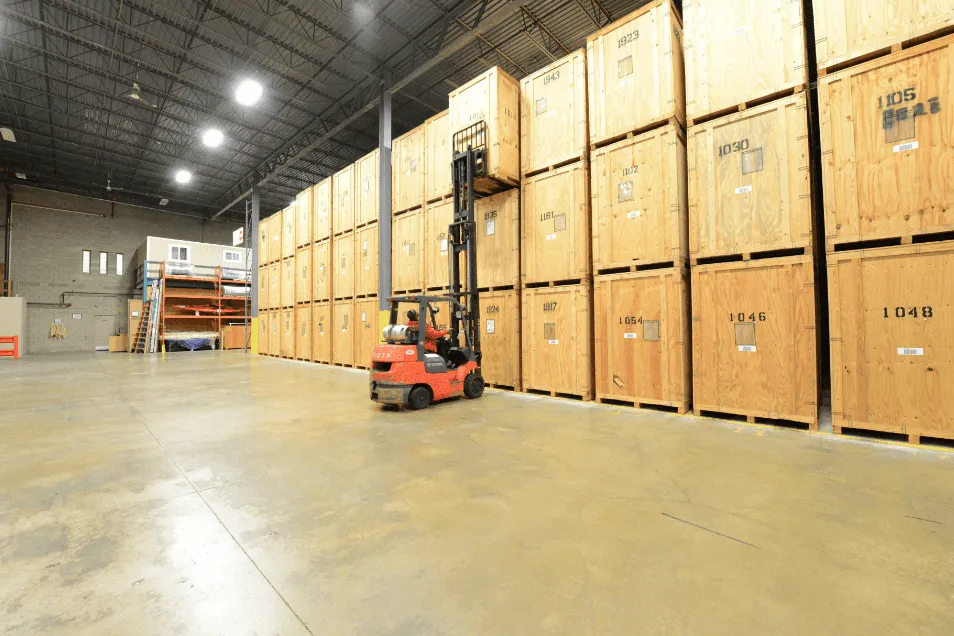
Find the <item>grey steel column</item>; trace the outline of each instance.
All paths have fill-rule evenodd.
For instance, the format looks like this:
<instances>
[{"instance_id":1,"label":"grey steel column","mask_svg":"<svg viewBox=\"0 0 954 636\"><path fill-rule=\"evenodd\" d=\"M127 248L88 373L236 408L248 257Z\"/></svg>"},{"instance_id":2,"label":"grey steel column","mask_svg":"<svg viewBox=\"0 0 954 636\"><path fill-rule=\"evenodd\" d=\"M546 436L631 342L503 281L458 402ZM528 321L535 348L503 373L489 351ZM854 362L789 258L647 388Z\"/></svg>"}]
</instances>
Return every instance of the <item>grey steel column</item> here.
<instances>
[{"instance_id":1,"label":"grey steel column","mask_svg":"<svg viewBox=\"0 0 954 636\"><path fill-rule=\"evenodd\" d=\"M260 188L256 186L252 188L251 199L251 205L250 236L245 237L245 241L251 241L249 245L251 256L250 262L251 286L251 311L250 316L253 318L258 318L258 289L259 281L258 277L259 257L259 244L260 198Z\"/></svg>"},{"instance_id":2,"label":"grey steel column","mask_svg":"<svg viewBox=\"0 0 954 636\"><path fill-rule=\"evenodd\" d=\"M390 74L386 72L382 78L379 117L379 167L378 171L379 213L378 227L379 231L378 245L379 251L378 260L379 290L378 288L379 310L383 311L389 309L388 299L392 292L392 207L391 192L392 118L390 86L391 82Z\"/></svg>"}]
</instances>

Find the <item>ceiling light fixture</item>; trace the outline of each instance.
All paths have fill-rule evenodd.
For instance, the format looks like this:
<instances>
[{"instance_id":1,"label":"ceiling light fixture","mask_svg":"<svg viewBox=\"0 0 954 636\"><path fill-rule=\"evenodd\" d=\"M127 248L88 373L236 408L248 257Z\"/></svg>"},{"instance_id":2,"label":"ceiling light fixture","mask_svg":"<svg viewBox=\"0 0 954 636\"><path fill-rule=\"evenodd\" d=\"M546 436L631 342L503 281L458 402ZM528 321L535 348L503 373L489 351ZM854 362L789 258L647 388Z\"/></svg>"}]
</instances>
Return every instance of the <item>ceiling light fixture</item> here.
<instances>
[{"instance_id":1,"label":"ceiling light fixture","mask_svg":"<svg viewBox=\"0 0 954 636\"><path fill-rule=\"evenodd\" d=\"M222 145L225 136L221 130L214 128L209 128L202 135L202 141L204 145L210 148L217 148Z\"/></svg>"},{"instance_id":2,"label":"ceiling light fixture","mask_svg":"<svg viewBox=\"0 0 954 636\"><path fill-rule=\"evenodd\" d=\"M175 179L178 183L182 184L186 184L190 182L192 178L192 174L187 170L178 170L175 174Z\"/></svg>"},{"instance_id":3,"label":"ceiling light fixture","mask_svg":"<svg viewBox=\"0 0 954 636\"><path fill-rule=\"evenodd\" d=\"M374 14L373 8L371 7L370 3L362 2L354 2L354 16L357 21L364 23L368 22L373 18Z\"/></svg>"},{"instance_id":4,"label":"ceiling light fixture","mask_svg":"<svg viewBox=\"0 0 954 636\"><path fill-rule=\"evenodd\" d=\"M5 128L0 128L0 136L4 141L16 143L16 138L14 132L9 128L3 127Z\"/></svg>"},{"instance_id":5,"label":"ceiling light fixture","mask_svg":"<svg viewBox=\"0 0 954 636\"><path fill-rule=\"evenodd\" d=\"M165 206L168 205L169 201L167 198L163 198L159 201L159 205L161 206Z\"/></svg>"},{"instance_id":6,"label":"ceiling light fixture","mask_svg":"<svg viewBox=\"0 0 954 636\"><path fill-rule=\"evenodd\" d=\"M247 79L240 82L236 87L234 96L236 100L240 105L247 106L252 106L259 102L263 94L263 86L257 80Z\"/></svg>"},{"instance_id":7,"label":"ceiling light fixture","mask_svg":"<svg viewBox=\"0 0 954 636\"><path fill-rule=\"evenodd\" d=\"M18 172L16 173L15 173L17 178L21 179L25 179L27 178L25 173Z\"/></svg>"}]
</instances>

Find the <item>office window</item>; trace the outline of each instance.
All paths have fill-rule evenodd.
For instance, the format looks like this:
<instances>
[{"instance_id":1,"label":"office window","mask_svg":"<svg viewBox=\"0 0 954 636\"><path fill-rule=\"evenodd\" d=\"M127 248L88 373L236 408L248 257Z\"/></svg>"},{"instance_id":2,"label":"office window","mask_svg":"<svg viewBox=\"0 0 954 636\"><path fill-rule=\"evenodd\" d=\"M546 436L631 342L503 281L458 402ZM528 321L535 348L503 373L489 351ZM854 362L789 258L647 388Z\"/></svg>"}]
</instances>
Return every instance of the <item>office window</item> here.
<instances>
[{"instance_id":1,"label":"office window","mask_svg":"<svg viewBox=\"0 0 954 636\"><path fill-rule=\"evenodd\" d=\"M170 245L169 252L169 261L184 262L188 263L190 259L189 247L184 246Z\"/></svg>"},{"instance_id":2,"label":"office window","mask_svg":"<svg viewBox=\"0 0 954 636\"><path fill-rule=\"evenodd\" d=\"M224 260L225 264L236 264L241 262L241 255L240 251L236 250L224 250Z\"/></svg>"},{"instance_id":3,"label":"office window","mask_svg":"<svg viewBox=\"0 0 954 636\"><path fill-rule=\"evenodd\" d=\"M90 273L91 263L91 250L83 250L82 255L82 272L88 274Z\"/></svg>"},{"instance_id":4,"label":"office window","mask_svg":"<svg viewBox=\"0 0 954 636\"><path fill-rule=\"evenodd\" d=\"M102 275L106 275L108 272L108 253L104 252L99 252L99 273Z\"/></svg>"},{"instance_id":5,"label":"office window","mask_svg":"<svg viewBox=\"0 0 954 636\"><path fill-rule=\"evenodd\" d=\"M116 275L121 276L124 274L124 255L117 252L116 257Z\"/></svg>"}]
</instances>

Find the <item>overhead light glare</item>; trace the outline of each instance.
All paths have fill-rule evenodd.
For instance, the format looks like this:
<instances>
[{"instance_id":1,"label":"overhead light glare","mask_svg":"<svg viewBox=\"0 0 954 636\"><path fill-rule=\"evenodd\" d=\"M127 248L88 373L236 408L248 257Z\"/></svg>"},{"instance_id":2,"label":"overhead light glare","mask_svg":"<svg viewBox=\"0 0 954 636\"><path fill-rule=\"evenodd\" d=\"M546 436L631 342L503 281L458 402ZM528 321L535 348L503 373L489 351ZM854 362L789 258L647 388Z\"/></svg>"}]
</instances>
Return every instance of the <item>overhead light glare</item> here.
<instances>
[{"instance_id":1,"label":"overhead light glare","mask_svg":"<svg viewBox=\"0 0 954 636\"><path fill-rule=\"evenodd\" d=\"M366 2L355 2L353 12L354 10L354 16L357 21L364 23L368 22L374 17L374 11L370 4Z\"/></svg>"},{"instance_id":2,"label":"overhead light glare","mask_svg":"<svg viewBox=\"0 0 954 636\"><path fill-rule=\"evenodd\" d=\"M182 170L176 171L175 175L175 179L178 183L182 184L186 184L190 182L192 178L192 174L187 170Z\"/></svg>"},{"instance_id":3,"label":"overhead light glare","mask_svg":"<svg viewBox=\"0 0 954 636\"><path fill-rule=\"evenodd\" d=\"M257 80L247 79L240 82L235 89L235 99L240 105L247 106L252 106L259 102L263 94L263 86Z\"/></svg>"},{"instance_id":4,"label":"overhead light glare","mask_svg":"<svg viewBox=\"0 0 954 636\"><path fill-rule=\"evenodd\" d=\"M0 137L5 141L15 143L16 139L14 132L9 128L3 127L5 128L0 128Z\"/></svg>"},{"instance_id":5,"label":"overhead light glare","mask_svg":"<svg viewBox=\"0 0 954 636\"><path fill-rule=\"evenodd\" d=\"M217 148L222 145L224 139L224 135L222 131L216 128L211 128L202 133L202 141L204 145L210 148Z\"/></svg>"}]
</instances>

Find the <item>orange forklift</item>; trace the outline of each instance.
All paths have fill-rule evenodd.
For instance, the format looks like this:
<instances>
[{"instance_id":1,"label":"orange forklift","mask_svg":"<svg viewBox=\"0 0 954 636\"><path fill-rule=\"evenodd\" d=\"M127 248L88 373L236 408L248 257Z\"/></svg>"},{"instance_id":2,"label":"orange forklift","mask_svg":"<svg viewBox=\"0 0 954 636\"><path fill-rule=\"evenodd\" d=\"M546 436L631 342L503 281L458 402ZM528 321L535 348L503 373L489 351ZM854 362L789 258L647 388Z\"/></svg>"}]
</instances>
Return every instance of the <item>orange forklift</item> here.
<instances>
[{"instance_id":1,"label":"orange forklift","mask_svg":"<svg viewBox=\"0 0 954 636\"><path fill-rule=\"evenodd\" d=\"M481 121L453 135L452 171L454 204L454 217L448 232L450 296L411 295L390 297L389 325L381 332L385 344L376 345L372 353L370 377L370 396L373 401L387 405L406 406L416 410L425 408L433 401L463 395L474 400L483 394L485 384L480 369L481 360L477 274L474 180L487 174L486 123ZM435 304L445 302L451 309L449 328L446 332L437 329ZM462 252L466 260L467 288L462 291L460 260ZM399 308L416 305L408 314L408 323L399 323Z\"/></svg>"}]
</instances>

